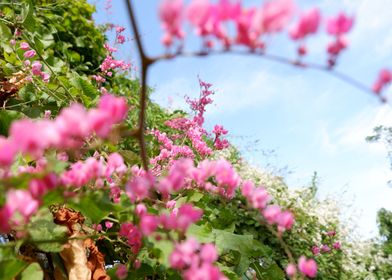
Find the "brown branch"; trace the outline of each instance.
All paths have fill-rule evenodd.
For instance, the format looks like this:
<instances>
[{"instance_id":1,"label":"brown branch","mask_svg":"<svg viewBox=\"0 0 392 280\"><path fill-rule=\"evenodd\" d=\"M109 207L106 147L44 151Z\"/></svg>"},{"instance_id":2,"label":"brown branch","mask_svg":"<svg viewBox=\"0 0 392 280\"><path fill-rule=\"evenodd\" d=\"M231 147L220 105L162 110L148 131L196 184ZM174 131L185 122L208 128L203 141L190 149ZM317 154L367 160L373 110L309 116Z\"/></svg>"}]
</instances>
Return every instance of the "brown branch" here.
<instances>
[{"instance_id":1,"label":"brown branch","mask_svg":"<svg viewBox=\"0 0 392 280\"><path fill-rule=\"evenodd\" d=\"M136 134L139 142L140 150L140 155L142 160L143 168L148 171L148 157L146 148L145 137L146 114L147 102L147 79L148 69L155 61L151 60L145 53L138 28L135 16L132 7L131 0L126 0L127 8L131 23L132 28L134 35L141 62L141 83L139 105L140 103L139 115L139 119L138 130Z\"/></svg>"},{"instance_id":2,"label":"brown branch","mask_svg":"<svg viewBox=\"0 0 392 280\"><path fill-rule=\"evenodd\" d=\"M179 52L171 54L167 54L151 58L155 62L167 60L170 60L181 57L205 57L211 55L222 55L226 54L247 55L253 55L261 57L267 60L273 61L278 63L290 65L294 67L310 69L321 71L327 73L336 78L344 82L353 86L362 91L372 94L373 96L376 95L371 88L365 85L359 81L343 73L342 73L327 65L320 64L314 63L306 63L298 60L294 60L284 57L259 51L249 51L229 50L225 50L209 51L201 50L203 51L189 52ZM382 96L378 96L382 103L386 101Z\"/></svg>"}]
</instances>

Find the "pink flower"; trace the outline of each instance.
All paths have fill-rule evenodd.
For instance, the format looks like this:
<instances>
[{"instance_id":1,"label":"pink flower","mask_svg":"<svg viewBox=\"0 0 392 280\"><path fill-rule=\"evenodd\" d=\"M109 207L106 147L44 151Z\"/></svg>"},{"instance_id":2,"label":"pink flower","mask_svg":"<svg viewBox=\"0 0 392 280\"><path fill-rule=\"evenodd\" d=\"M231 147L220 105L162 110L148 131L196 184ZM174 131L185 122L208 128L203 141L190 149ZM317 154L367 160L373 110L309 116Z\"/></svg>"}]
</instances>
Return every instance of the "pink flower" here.
<instances>
[{"instance_id":1,"label":"pink flower","mask_svg":"<svg viewBox=\"0 0 392 280\"><path fill-rule=\"evenodd\" d=\"M298 267L299 269L302 274L309 277L313 278L316 277L317 273L317 266L316 262L312 259L307 260L306 257L302 256L299 258Z\"/></svg>"},{"instance_id":2,"label":"pink flower","mask_svg":"<svg viewBox=\"0 0 392 280\"><path fill-rule=\"evenodd\" d=\"M156 229L158 225L159 220L158 219L156 216L148 214L145 214L141 216L140 220L140 224L139 224L142 234L146 236L151 235Z\"/></svg>"},{"instance_id":3,"label":"pink flower","mask_svg":"<svg viewBox=\"0 0 392 280\"><path fill-rule=\"evenodd\" d=\"M41 133L42 131L38 125L32 121L28 119L23 119L12 123L10 130L10 138L12 138L20 151L24 153L28 153L34 156L42 154L42 149L46 146L47 140L42 137ZM31 133L32 130L36 133Z\"/></svg>"},{"instance_id":4,"label":"pink flower","mask_svg":"<svg viewBox=\"0 0 392 280\"><path fill-rule=\"evenodd\" d=\"M183 11L184 9L182 0L163 0L159 7L159 16L162 23L162 26L165 31L165 34L162 41L166 46L170 46L172 43L174 38L182 39L184 37L184 33L181 27L183 16Z\"/></svg>"},{"instance_id":5,"label":"pink flower","mask_svg":"<svg viewBox=\"0 0 392 280\"><path fill-rule=\"evenodd\" d=\"M23 217L25 222L35 213L38 209L39 204L37 200L34 199L30 193L30 192L23 190L11 190L7 192L6 199L6 207L8 207L10 212L13 216L16 213L18 213Z\"/></svg>"},{"instance_id":6,"label":"pink flower","mask_svg":"<svg viewBox=\"0 0 392 280\"><path fill-rule=\"evenodd\" d=\"M102 111L107 113L113 121L115 123L122 121L126 118L128 110L127 102L125 98L121 97L116 97L112 95L108 94L106 94L100 98L98 105L98 109Z\"/></svg>"},{"instance_id":7,"label":"pink flower","mask_svg":"<svg viewBox=\"0 0 392 280\"><path fill-rule=\"evenodd\" d=\"M37 53L33 50L29 50L25 52L24 55L25 58L31 58L35 56L36 54Z\"/></svg>"},{"instance_id":8,"label":"pink flower","mask_svg":"<svg viewBox=\"0 0 392 280\"><path fill-rule=\"evenodd\" d=\"M200 209L195 208L190 204L183 204L178 210L178 212L176 220L176 228L182 231L186 231L189 226L193 223L197 222L201 217L203 213L204 212Z\"/></svg>"},{"instance_id":9,"label":"pink flower","mask_svg":"<svg viewBox=\"0 0 392 280\"><path fill-rule=\"evenodd\" d=\"M331 237L336 235L336 232L334 231L329 231L328 230L327 235Z\"/></svg>"},{"instance_id":10,"label":"pink flower","mask_svg":"<svg viewBox=\"0 0 392 280\"><path fill-rule=\"evenodd\" d=\"M277 222L279 231L283 231L286 230L291 229L292 226L294 222L294 217L292 213L288 211L284 211L279 214L277 218Z\"/></svg>"},{"instance_id":11,"label":"pink flower","mask_svg":"<svg viewBox=\"0 0 392 280\"><path fill-rule=\"evenodd\" d=\"M13 46L15 46L16 42L16 40L15 39L11 39L10 41L10 45Z\"/></svg>"},{"instance_id":12,"label":"pink flower","mask_svg":"<svg viewBox=\"0 0 392 280\"><path fill-rule=\"evenodd\" d=\"M119 234L122 236L127 238L127 241L131 248L131 250L135 255L139 252L142 245L142 235L138 228L131 223L123 223L122 225L121 223Z\"/></svg>"},{"instance_id":13,"label":"pink flower","mask_svg":"<svg viewBox=\"0 0 392 280\"><path fill-rule=\"evenodd\" d=\"M34 61L32 64L32 71L33 75L39 76L40 74L41 76L41 72L42 64L38 61Z\"/></svg>"},{"instance_id":14,"label":"pink flower","mask_svg":"<svg viewBox=\"0 0 392 280\"><path fill-rule=\"evenodd\" d=\"M105 225L106 229L109 229L113 227L113 222L107 221L105 221Z\"/></svg>"},{"instance_id":15,"label":"pink flower","mask_svg":"<svg viewBox=\"0 0 392 280\"><path fill-rule=\"evenodd\" d=\"M43 82L48 83L50 79L50 75L49 74L45 72L41 72L41 73L40 75Z\"/></svg>"},{"instance_id":16,"label":"pink flower","mask_svg":"<svg viewBox=\"0 0 392 280\"><path fill-rule=\"evenodd\" d=\"M207 244L203 245L200 251L200 256L201 260L208 263L212 263L216 261L218 259L218 255L215 246L212 244Z\"/></svg>"},{"instance_id":17,"label":"pink flower","mask_svg":"<svg viewBox=\"0 0 392 280\"><path fill-rule=\"evenodd\" d=\"M313 246L311 250L312 250L313 255L318 255L320 252L320 248L317 246Z\"/></svg>"},{"instance_id":18,"label":"pink flower","mask_svg":"<svg viewBox=\"0 0 392 280\"><path fill-rule=\"evenodd\" d=\"M126 266L127 265L121 264L120 263L117 267L116 272L116 276L121 280L126 279L128 275L128 270Z\"/></svg>"},{"instance_id":19,"label":"pink flower","mask_svg":"<svg viewBox=\"0 0 392 280\"><path fill-rule=\"evenodd\" d=\"M25 51L30 49L30 47L28 43L26 42L22 42L20 45L20 49L25 50Z\"/></svg>"},{"instance_id":20,"label":"pink flower","mask_svg":"<svg viewBox=\"0 0 392 280\"><path fill-rule=\"evenodd\" d=\"M135 213L140 217L147 213L147 209L145 205L142 203L138 203L140 204L137 204L135 209Z\"/></svg>"},{"instance_id":21,"label":"pink flower","mask_svg":"<svg viewBox=\"0 0 392 280\"><path fill-rule=\"evenodd\" d=\"M10 166L12 163L18 151L17 146L11 141L2 136L0 136L0 166Z\"/></svg>"},{"instance_id":22,"label":"pink flower","mask_svg":"<svg viewBox=\"0 0 392 280\"><path fill-rule=\"evenodd\" d=\"M198 34L202 36L204 36L211 32L213 27L209 21L212 10L212 4L208 1L210 0L193 0L189 5L187 9L187 17L190 22L195 26Z\"/></svg>"},{"instance_id":23,"label":"pink flower","mask_svg":"<svg viewBox=\"0 0 392 280\"><path fill-rule=\"evenodd\" d=\"M281 211L280 207L277 205L271 205L267 207L262 212L264 217L270 225L276 222L279 215L280 215Z\"/></svg>"},{"instance_id":24,"label":"pink flower","mask_svg":"<svg viewBox=\"0 0 392 280\"><path fill-rule=\"evenodd\" d=\"M380 94L383 89L392 82L392 72L388 69L382 69L379 73L378 77L372 88L375 93Z\"/></svg>"},{"instance_id":25,"label":"pink flower","mask_svg":"<svg viewBox=\"0 0 392 280\"><path fill-rule=\"evenodd\" d=\"M292 27L289 32L291 38L295 40L297 40L302 39L311 34L313 34L317 32L320 22L321 17L320 12L318 9L314 8L302 14L297 24Z\"/></svg>"},{"instance_id":26,"label":"pink flower","mask_svg":"<svg viewBox=\"0 0 392 280\"><path fill-rule=\"evenodd\" d=\"M291 18L295 10L294 0L274 0L272 1L270 0L265 2L260 11L259 10L255 19L255 24L259 29L261 33L268 33L279 32L284 28Z\"/></svg>"},{"instance_id":27,"label":"pink flower","mask_svg":"<svg viewBox=\"0 0 392 280\"><path fill-rule=\"evenodd\" d=\"M341 11L336 17L328 19L327 22L327 32L330 34L335 36L339 36L344 34L350 31L354 22L354 17L350 17L345 14Z\"/></svg>"},{"instance_id":28,"label":"pink flower","mask_svg":"<svg viewBox=\"0 0 392 280\"><path fill-rule=\"evenodd\" d=\"M323 246L322 244L321 250L323 253L327 253L331 251L330 247L328 245L324 244Z\"/></svg>"},{"instance_id":29,"label":"pink flower","mask_svg":"<svg viewBox=\"0 0 392 280\"><path fill-rule=\"evenodd\" d=\"M296 266L294 264L290 263L286 268L286 274L290 277L294 276L296 273Z\"/></svg>"},{"instance_id":30,"label":"pink flower","mask_svg":"<svg viewBox=\"0 0 392 280\"><path fill-rule=\"evenodd\" d=\"M333 244L333 248L337 250L341 249L341 243L337 241L338 242L334 242Z\"/></svg>"}]
</instances>

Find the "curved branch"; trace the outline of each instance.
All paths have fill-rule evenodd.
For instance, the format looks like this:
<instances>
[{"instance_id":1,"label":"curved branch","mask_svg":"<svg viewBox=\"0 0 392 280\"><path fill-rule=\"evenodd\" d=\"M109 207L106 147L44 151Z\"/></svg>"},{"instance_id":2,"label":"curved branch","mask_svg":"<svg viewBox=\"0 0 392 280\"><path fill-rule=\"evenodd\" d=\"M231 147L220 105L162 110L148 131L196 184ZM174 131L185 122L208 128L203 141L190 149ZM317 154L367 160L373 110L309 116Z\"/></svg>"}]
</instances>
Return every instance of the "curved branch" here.
<instances>
[{"instance_id":1,"label":"curved branch","mask_svg":"<svg viewBox=\"0 0 392 280\"><path fill-rule=\"evenodd\" d=\"M247 55L253 55L261 57L267 60L274 61L283 64L290 65L294 67L312 69L320 71L325 72L338 79L344 82L353 86L362 91L378 96L381 102L387 102L384 98L380 96L375 94L372 89L359 81L344 73L338 71L326 65L314 63L306 63L299 60L294 60L284 57L259 51L250 51L228 50L219 50L217 51L207 51L185 52L179 52L172 54L167 54L155 57L150 59L155 63L159 61L170 60L177 58L184 57L205 57L211 55L222 55L226 54Z\"/></svg>"}]
</instances>

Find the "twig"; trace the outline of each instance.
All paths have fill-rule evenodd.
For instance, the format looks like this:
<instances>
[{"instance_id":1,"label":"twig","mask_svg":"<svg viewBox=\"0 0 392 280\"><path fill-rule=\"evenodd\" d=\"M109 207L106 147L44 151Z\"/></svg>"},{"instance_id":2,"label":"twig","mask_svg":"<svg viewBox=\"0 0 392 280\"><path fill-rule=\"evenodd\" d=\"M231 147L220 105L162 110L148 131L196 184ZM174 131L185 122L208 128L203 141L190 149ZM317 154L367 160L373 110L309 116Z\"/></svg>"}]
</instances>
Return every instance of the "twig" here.
<instances>
[{"instance_id":1,"label":"twig","mask_svg":"<svg viewBox=\"0 0 392 280\"><path fill-rule=\"evenodd\" d=\"M277 62L283 64L292 65L290 66L301 68L311 69L320 71L325 72L336 78L353 86L362 91L370 93L374 96L375 94L370 88L359 81L326 65L314 63L310 63L302 62L298 60L294 60L284 57L259 51L251 51L229 50L223 49L225 50L219 50L205 51L205 50L193 52L179 52L172 54L166 54L152 58L154 63L159 61L170 60L177 58L184 57L204 57L212 55L237 54L235 55L252 55L264 58L264 59ZM381 101L384 102L386 101L380 97Z\"/></svg>"},{"instance_id":2,"label":"twig","mask_svg":"<svg viewBox=\"0 0 392 280\"><path fill-rule=\"evenodd\" d=\"M140 148L140 153L142 161L143 167L146 170L148 170L148 158L146 149L145 136L146 115L147 101L147 79L148 69L155 61L149 58L145 53L136 21L136 20L130 0L126 0L127 7L135 39L141 62L141 83L139 105L140 103L139 120L139 124L137 134L136 134L139 142Z\"/></svg>"}]
</instances>

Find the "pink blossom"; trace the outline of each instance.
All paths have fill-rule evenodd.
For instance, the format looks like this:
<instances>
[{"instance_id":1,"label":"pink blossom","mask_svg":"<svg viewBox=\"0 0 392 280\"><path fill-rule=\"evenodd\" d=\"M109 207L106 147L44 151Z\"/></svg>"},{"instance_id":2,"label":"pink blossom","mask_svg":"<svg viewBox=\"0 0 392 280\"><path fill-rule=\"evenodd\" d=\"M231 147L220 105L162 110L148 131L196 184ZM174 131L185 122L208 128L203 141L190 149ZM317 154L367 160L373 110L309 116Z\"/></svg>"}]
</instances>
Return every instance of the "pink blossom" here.
<instances>
[{"instance_id":1,"label":"pink blossom","mask_svg":"<svg viewBox=\"0 0 392 280\"><path fill-rule=\"evenodd\" d=\"M302 39L311 34L313 34L317 32L320 22L321 17L320 12L317 8L313 8L313 9L303 13L300 18L297 24L296 24L290 29L289 33L291 38L295 40L297 40Z\"/></svg>"},{"instance_id":2,"label":"pink blossom","mask_svg":"<svg viewBox=\"0 0 392 280\"><path fill-rule=\"evenodd\" d=\"M337 250L341 249L341 243L337 241L338 242L334 242L333 244L333 248Z\"/></svg>"},{"instance_id":3,"label":"pink blossom","mask_svg":"<svg viewBox=\"0 0 392 280\"><path fill-rule=\"evenodd\" d=\"M106 229L109 229L113 227L113 222L107 221L105 221L105 225Z\"/></svg>"},{"instance_id":4,"label":"pink blossom","mask_svg":"<svg viewBox=\"0 0 392 280\"><path fill-rule=\"evenodd\" d=\"M320 254L320 248L317 246L313 246L311 250L312 250L313 255L317 255Z\"/></svg>"},{"instance_id":5,"label":"pink blossom","mask_svg":"<svg viewBox=\"0 0 392 280\"><path fill-rule=\"evenodd\" d=\"M142 203L138 203L140 204L137 204L135 209L135 213L140 217L147 213L147 209L145 205Z\"/></svg>"},{"instance_id":6,"label":"pink blossom","mask_svg":"<svg viewBox=\"0 0 392 280\"><path fill-rule=\"evenodd\" d=\"M23 54L25 58L31 58L35 56L36 54L37 53L33 50L29 50L27 51Z\"/></svg>"},{"instance_id":7,"label":"pink blossom","mask_svg":"<svg viewBox=\"0 0 392 280\"><path fill-rule=\"evenodd\" d=\"M307 260L306 257L302 256L299 258L298 267L299 269L302 274L309 277L313 278L316 277L317 273L317 266L316 262L312 259Z\"/></svg>"},{"instance_id":8,"label":"pink blossom","mask_svg":"<svg viewBox=\"0 0 392 280\"><path fill-rule=\"evenodd\" d=\"M54 189L58 183L58 179L56 175L54 174L48 174L48 175L41 179L32 179L29 183L29 190L33 197L38 198L42 197L44 195L50 190Z\"/></svg>"},{"instance_id":9,"label":"pink blossom","mask_svg":"<svg viewBox=\"0 0 392 280\"><path fill-rule=\"evenodd\" d=\"M16 40L15 39L11 39L10 41L10 45L13 46L15 46L16 42Z\"/></svg>"},{"instance_id":10,"label":"pink blossom","mask_svg":"<svg viewBox=\"0 0 392 280\"><path fill-rule=\"evenodd\" d=\"M126 188L126 192L128 196L132 202L137 201L143 200L144 198L148 197L150 190L153 185L152 179L148 177L150 176L144 175L140 175L142 176L137 176L133 178L127 183Z\"/></svg>"},{"instance_id":11,"label":"pink blossom","mask_svg":"<svg viewBox=\"0 0 392 280\"><path fill-rule=\"evenodd\" d=\"M121 155L117 153L113 153L111 154L110 154L107 161L107 165L105 173L106 177L112 176L110 175L114 172L115 172L121 175L122 174L123 174L126 172L127 168Z\"/></svg>"},{"instance_id":12,"label":"pink blossom","mask_svg":"<svg viewBox=\"0 0 392 280\"><path fill-rule=\"evenodd\" d=\"M21 215L25 222L38 210L39 202L33 198L29 191L21 190L11 190L7 192L6 199L6 205L3 207L7 207L14 217L15 219L14 213L18 213ZM17 223L17 221L12 221Z\"/></svg>"},{"instance_id":13,"label":"pink blossom","mask_svg":"<svg viewBox=\"0 0 392 280\"><path fill-rule=\"evenodd\" d=\"M162 26L165 31L165 34L162 41L166 46L170 46L172 43L174 38L182 39L184 37L184 33L181 26L183 18L183 11L184 9L182 0L163 0L159 7L159 16L162 23Z\"/></svg>"},{"instance_id":14,"label":"pink blossom","mask_svg":"<svg viewBox=\"0 0 392 280\"><path fill-rule=\"evenodd\" d=\"M193 0L189 5L187 8L187 17L190 22L195 26L198 34L202 36L204 36L208 34L212 31L213 25L212 27L212 22L209 21L212 10L212 4L208 1L210 0Z\"/></svg>"},{"instance_id":15,"label":"pink blossom","mask_svg":"<svg viewBox=\"0 0 392 280\"><path fill-rule=\"evenodd\" d=\"M211 263L215 262L218 258L218 255L215 246L212 244L207 244L203 245L200 251L200 257L202 261L206 262Z\"/></svg>"},{"instance_id":16,"label":"pink blossom","mask_svg":"<svg viewBox=\"0 0 392 280\"><path fill-rule=\"evenodd\" d=\"M174 200L170 200L166 202L166 208L171 209L173 209L175 207L176 203L176 201Z\"/></svg>"},{"instance_id":17,"label":"pink blossom","mask_svg":"<svg viewBox=\"0 0 392 280\"><path fill-rule=\"evenodd\" d=\"M321 250L323 253L327 253L331 251L330 247L328 245L324 244L323 246L322 244Z\"/></svg>"},{"instance_id":18,"label":"pink blossom","mask_svg":"<svg viewBox=\"0 0 392 280\"><path fill-rule=\"evenodd\" d=\"M281 211L280 207L276 205L270 205L264 209L262 213L264 217L270 225L271 224L276 223L278 216L280 215Z\"/></svg>"},{"instance_id":19,"label":"pink blossom","mask_svg":"<svg viewBox=\"0 0 392 280\"><path fill-rule=\"evenodd\" d=\"M16 122L13 122L10 129L10 137L14 140L16 145L20 151L36 156L41 154L43 149L47 143L47 139L43 138L40 132L40 126L36 123L28 119L24 119ZM31 133L32 130L36 133Z\"/></svg>"},{"instance_id":20,"label":"pink blossom","mask_svg":"<svg viewBox=\"0 0 392 280\"><path fill-rule=\"evenodd\" d=\"M327 48L327 52L332 56L336 56L339 55L342 50L346 49L346 48L348 44L347 40L342 36L338 37L337 36L336 40L328 44Z\"/></svg>"},{"instance_id":21,"label":"pink blossom","mask_svg":"<svg viewBox=\"0 0 392 280\"><path fill-rule=\"evenodd\" d=\"M131 223L123 223L122 225L121 223L119 234L122 236L127 238L127 241L130 246L133 253L133 254L137 254L139 252L142 245L142 235L138 228Z\"/></svg>"},{"instance_id":22,"label":"pink blossom","mask_svg":"<svg viewBox=\"0 0 392 280\"><path fill-rule=\"evenodd\" d=\"M128 271L127 266L123 264L119 264L116 269L116 274L117 278L119 278L121 280L126 279L128 275Z\"/></svg>"},{"instance_id":23,"label":"pink blossom","mask_svg":"<svg viewBox=\"0 0 392 280\"><path fill-rule=\"evenodd\" d=\"M158 225L159 221L157 217L153 215L147 214L145 214L141 216L140 220L140 224L139 224L142 234L146 236L151 235L156 229Z\"/></svg>"},{"instance_id":24,"label":"pink blossom","mask_svg":"<svg viewBox=\"0 0 392 280\"><path fill-rule=\"evenodd\" d=\"M34 61L32 64L32 71L33 75L39 76L40 74L41 76L41 72L42 64L38 61Z\"/></svg>"},{"instance_id":25,"label":"pink blossom","mask_svg":"<svg viewBox=\"0 0 392 280\"><path fill-rule=\"evenodd\" d=\"M287 230L291 228L294 223L294 217L292 213L288 211L284 211L280 213L276 219L277 219L278 229L281 231Z\"/></svg>"},{"instance_id":26,"label":"pink blossom","mask_svg":"<svg viewBox=\"0 0 392 280\"><path fill-rule=\"evenodd\" d=\"M11 141L2 136L0 136L0 166L9 166L12 164L13 160L16 155L18 151L17 146Z\"/></svg>"},{"instance_id":27,"label":"pink blossom","mask_svg":"<svg viewBox=\"0 0 392 280\"><path fill-rule=\"evenodd\" d=\"M331 18L327 20L327 32L332 35L337 36L339 36L349 32L351 29L353 25L354 21L354 17L350 17L345 14L342 12L335 17Z\"/></svg>"},{"instance_id":28,"label":"pink blossom","mask_svg":"<svg viewBox=\"0 0 392 280\"><path fill-rule=\"evenodd\" d=\"M260 33L269 33L278 32L282 30L288 23L294 13L295 9L294 0L269 0L264 3L261 9L257 13L255 20L255 25L259 30Z\"/></svg>"},{"instance_id":29,"label":"pink blossom","mask_svg":"<svg viewBox=\"0 0 392 280\"><path fill-rule=\"evenodd\" d=\"M98 104L98 109L102 111L107 113L115 123L122 121L126 118L128 110L127 102L125 98L123 97L116 97L112 95L108 94L106 94L101 97Z\"/></svg>"},{"instance_id":30,"label":"pink blossom","mask_svg":"<svg viewBox=\"0 0 392 280\"><path fill-rule=\"evenodd\" d=\"M201 209L194 208L191 204L184 204L178 209L178 214L176 218L176 228L182 231L186 231L189 226L193 223L197 222L201 217L203 212Z\"/></svg>"},{"instance_id":31,"label":"pink blossom","mask_svg":"<svg viewBox=\"0 0 392 280\"><path fill-rule=\"evenodd\" d=\"M392 82L392 71L391 71L388 69L382 69L379 73L378 77L372 88L374 92L378 94L388 85Z\"/></svg>"},{"instance_id":32,"label":"pink blossom","mask_svg":"<svg viewBox=\"0 0 392 280\"><path fill-rule=\"evenodd\" d=\"M289 263L286 268L286 274L290 277L294 276L296 273L296 266L294 264L290 263Z\"/></svg>"},{"instance_id":33,"label":"pink blossom","mask_svg":"<svg viewBox=\"0 0 392 280\"><path fill-rule=\"evenodd\" d=\"M21 42L20 46L20 50L21 49L26 51L30 49L30 47L28 43L26 42Z\"/></svg>"},{"instance_id":34,"label":"pink blossom","mask_svg":"<svg viewBox=\"0 0 392 280\"><path fill-rule=\"evenodd\" d=\"M50 75L49 74L45 72L41 72L41 73L40 75L43 82L48 83L50 79Z\"/></svg>"}]
</instances>

